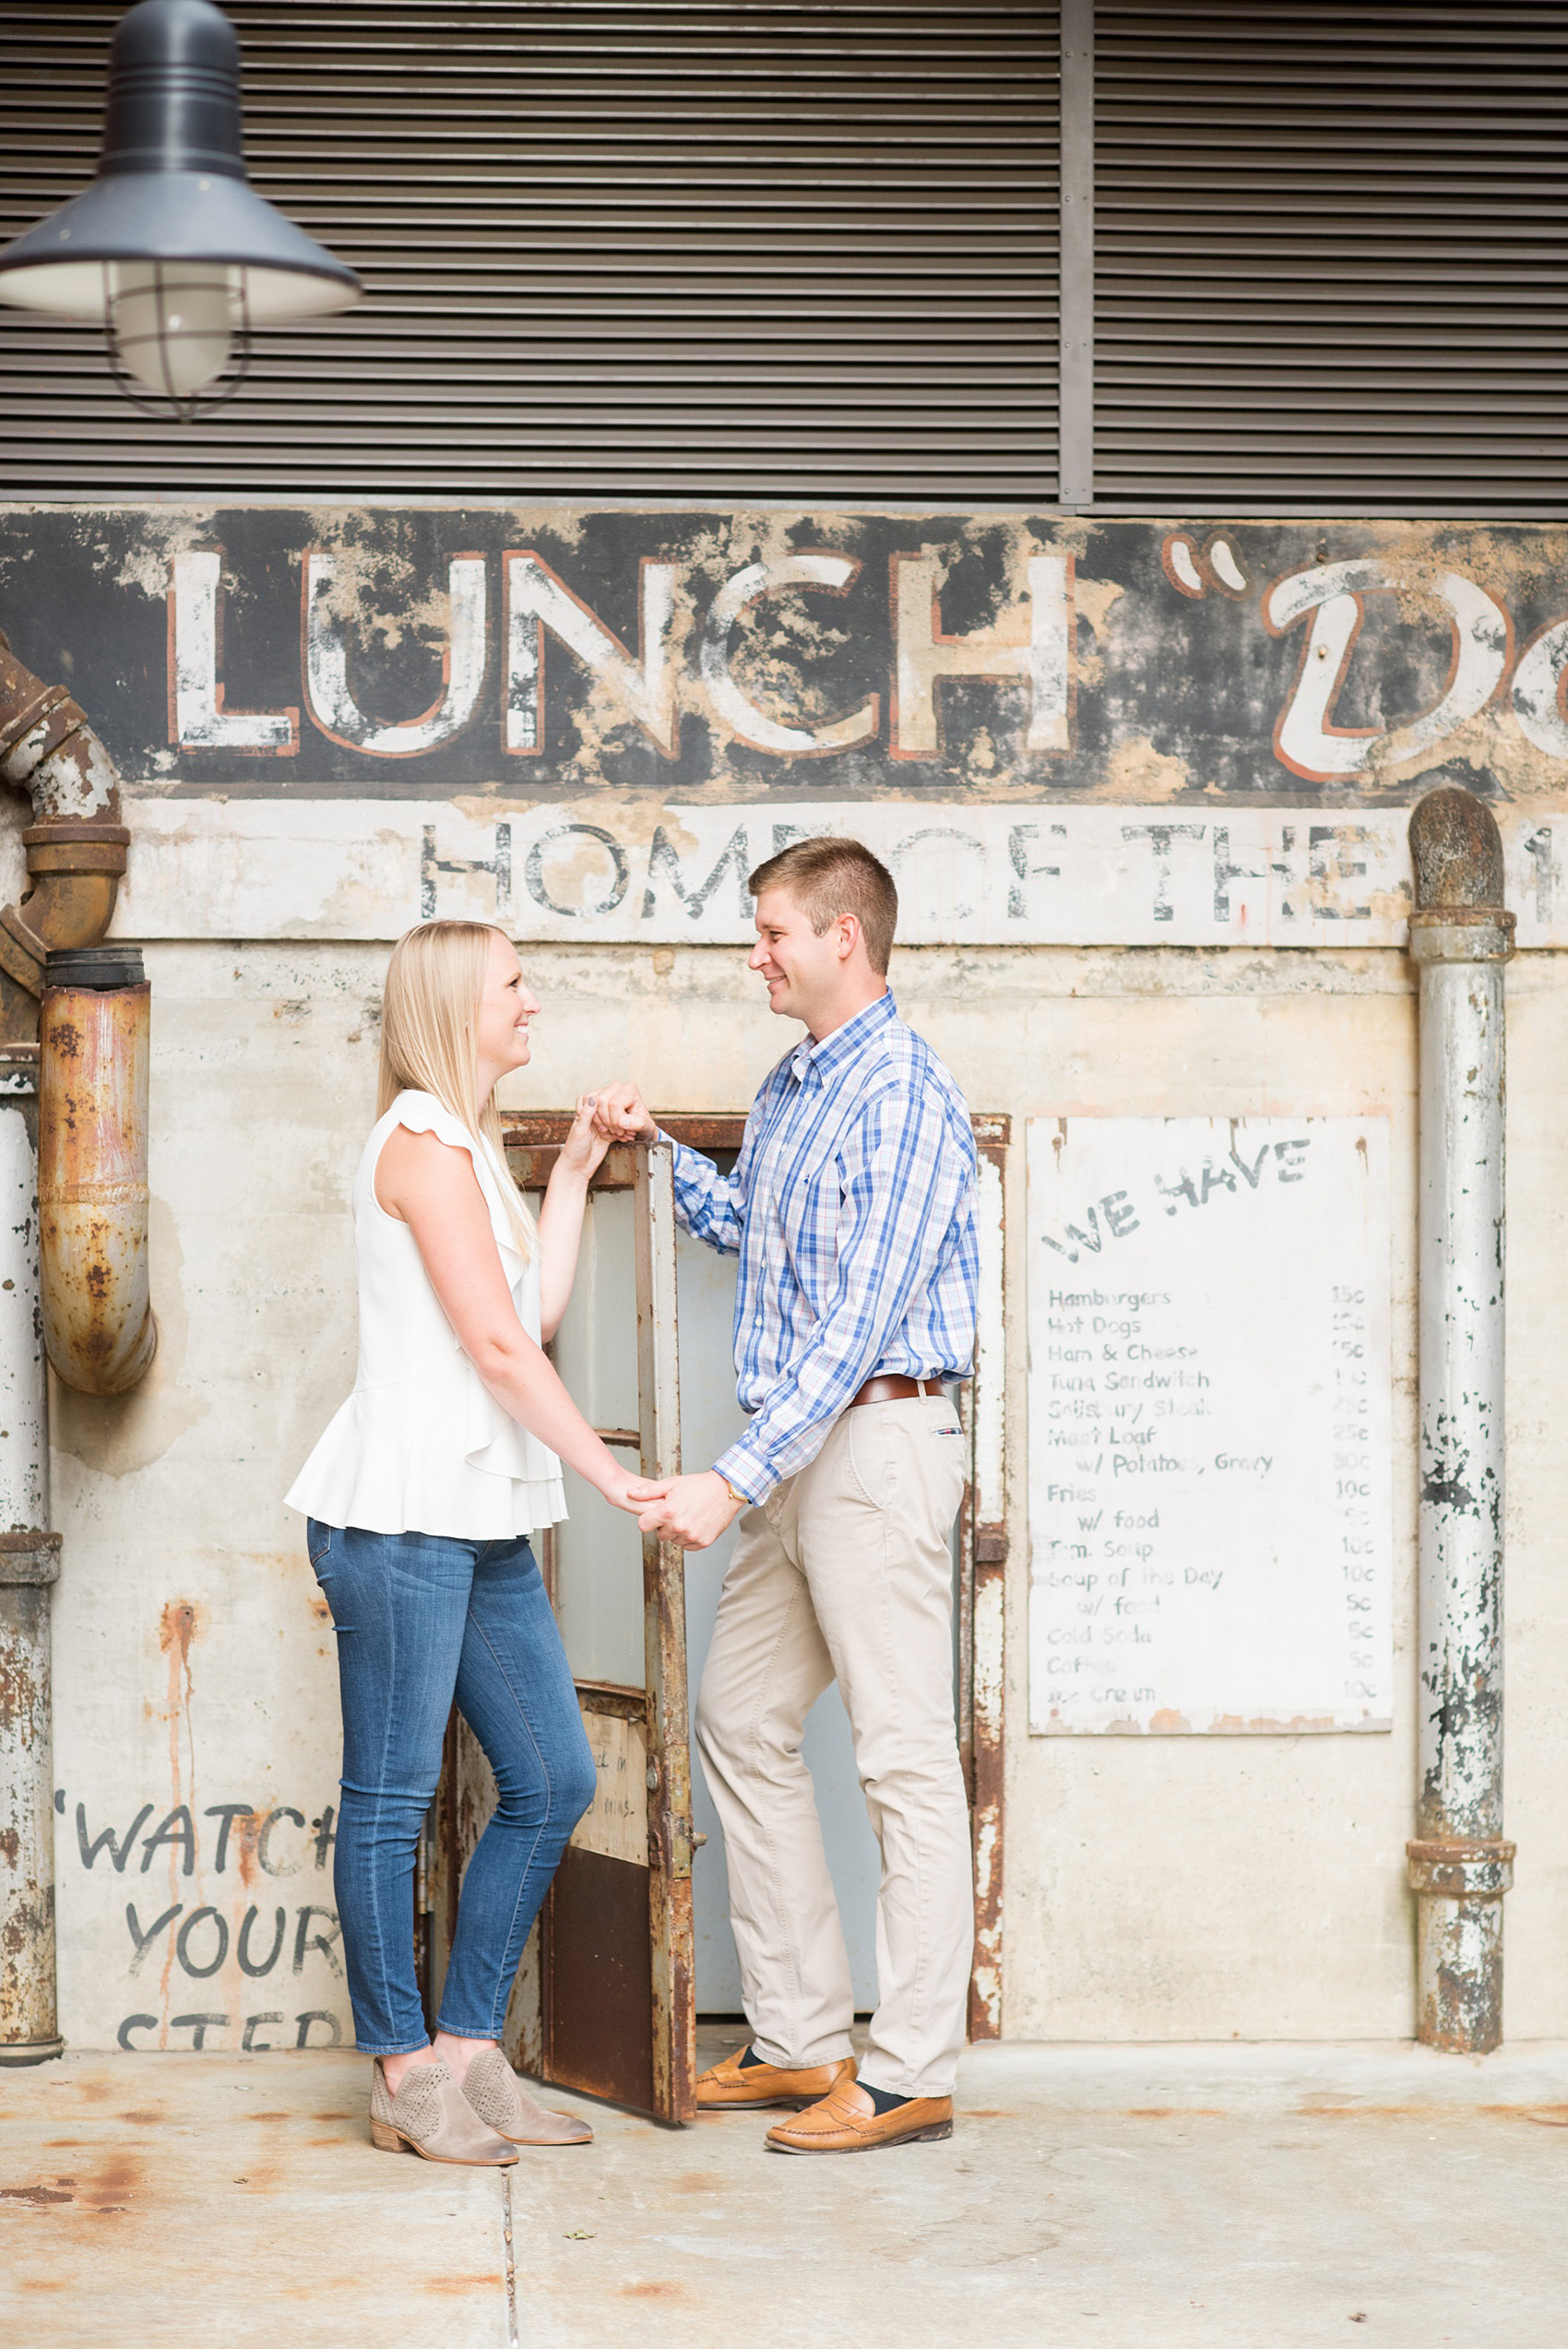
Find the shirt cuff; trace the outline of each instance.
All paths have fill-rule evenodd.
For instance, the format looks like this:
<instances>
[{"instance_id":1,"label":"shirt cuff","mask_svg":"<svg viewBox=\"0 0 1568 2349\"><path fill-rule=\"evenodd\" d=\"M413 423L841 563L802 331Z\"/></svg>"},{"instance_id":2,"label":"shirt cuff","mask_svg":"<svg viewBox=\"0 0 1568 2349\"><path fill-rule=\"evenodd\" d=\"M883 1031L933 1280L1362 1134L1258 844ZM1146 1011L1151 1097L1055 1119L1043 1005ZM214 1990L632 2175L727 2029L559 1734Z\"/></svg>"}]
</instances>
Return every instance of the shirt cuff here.
<instances>
[{"instance_id":1,"label":"shirt cuff","mask_svg":"<svg viewBox=\"0 0 1568 2349\"><path fill-rule=\"evenodd\" d=\"M726 1450L714 1464L714 1472L745 1496L754 1506L758 1505L782 1481L748 1445L743 1437Z\"/></svg>"},{"instance_id":2,"label":"shirt cuff","mask_svg":"<svg viewBox=\"0 0 1568 2349\"><path fill-rule=\"evenodd\" d=\"M672 1155L672 1172L677 1189L687 1187L695 1188L701 1197L704 1193L703 1174L712 1174L716 1172L710 1160L660 1127L657 1129L659 1139L671 1145ZM695 1161L695 1165L683 1164Z\"/></svg>"}]
</instances>

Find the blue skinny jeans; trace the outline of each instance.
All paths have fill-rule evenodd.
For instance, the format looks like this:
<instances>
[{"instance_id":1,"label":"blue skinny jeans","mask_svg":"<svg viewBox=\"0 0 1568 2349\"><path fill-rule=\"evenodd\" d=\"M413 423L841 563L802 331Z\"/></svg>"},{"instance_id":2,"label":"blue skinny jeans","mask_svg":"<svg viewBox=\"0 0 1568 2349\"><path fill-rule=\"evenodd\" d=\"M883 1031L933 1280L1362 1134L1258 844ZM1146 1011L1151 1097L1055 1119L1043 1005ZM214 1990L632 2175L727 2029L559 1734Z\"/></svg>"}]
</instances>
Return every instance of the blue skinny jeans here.
<instances>
[{"instance_id":1,"label":"blue skinny jeans","mask_svg":"<svg viewBox=\"0 0 1568 2349\"><path fill-rule=\"evenodd\" d=\"M332 1528L308 1522L309 1560L328 1603L337 1636L344 1742L335 1884L358 2047L378 2056L413 2051L428 2044L414 1968L413 1893L417 1838L438 1783L445 1728L454 1697L493 1767L499 1802L467 1866L436 2027L457 2037L498 2040L525 1941L574 1828L592 1799L597 1775L554 1617L529 1543L522 1537L488 1541Z\"/></svg>"}]
</instances>

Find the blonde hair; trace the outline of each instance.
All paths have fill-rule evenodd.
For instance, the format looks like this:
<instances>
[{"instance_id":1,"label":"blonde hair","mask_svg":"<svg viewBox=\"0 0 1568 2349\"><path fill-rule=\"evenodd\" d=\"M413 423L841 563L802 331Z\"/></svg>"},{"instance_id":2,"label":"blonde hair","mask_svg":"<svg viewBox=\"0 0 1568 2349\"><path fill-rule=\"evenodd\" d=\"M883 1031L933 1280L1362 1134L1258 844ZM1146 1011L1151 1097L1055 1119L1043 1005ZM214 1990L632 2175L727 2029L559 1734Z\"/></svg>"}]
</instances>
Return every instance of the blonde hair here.
<instances>
[{"instance_id":1,"label":"blonde hair","mask_svg":"<svg viewBox=\"0 0 1568 2349\"><path fill-rule=\"evenodd\" d=\"M497 1170L505 1176L501 1191L525 1259L531 1259L537 1246L537 1226L506 1171L504 1137L493 1094L475 1115L479 1076L477 1018L493 937L506 936L496 924L456 920L429 920L408 930L393 948L385 980L378 1077L378 1117L384 1115L405 1089L432 1095L480 1144L488 1144Z\"/></svg>"}]
</instances>

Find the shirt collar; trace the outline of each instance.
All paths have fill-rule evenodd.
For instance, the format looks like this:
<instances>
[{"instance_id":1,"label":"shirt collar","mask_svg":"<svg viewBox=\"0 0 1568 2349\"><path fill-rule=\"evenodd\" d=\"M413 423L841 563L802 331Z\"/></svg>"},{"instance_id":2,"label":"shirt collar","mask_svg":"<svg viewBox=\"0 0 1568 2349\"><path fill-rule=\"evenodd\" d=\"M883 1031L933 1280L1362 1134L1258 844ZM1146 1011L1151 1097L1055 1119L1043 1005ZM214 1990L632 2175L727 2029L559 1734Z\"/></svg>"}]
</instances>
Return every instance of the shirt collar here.
<instances>
[{"instance_id":1,"label":"shirt collar","mask_svg":"<svg viewBox=\"0 0 1568 2349\"><path fill-rule=\"evenodd\" d=\"M803 1036L790 1060L791 1072L798 1081L803 1081L808 1069L813 1067L823 1081L828 1081L851 1061L897 1017L892 992L886 991L819 1043Z\"/></svg>"}]
</instances>

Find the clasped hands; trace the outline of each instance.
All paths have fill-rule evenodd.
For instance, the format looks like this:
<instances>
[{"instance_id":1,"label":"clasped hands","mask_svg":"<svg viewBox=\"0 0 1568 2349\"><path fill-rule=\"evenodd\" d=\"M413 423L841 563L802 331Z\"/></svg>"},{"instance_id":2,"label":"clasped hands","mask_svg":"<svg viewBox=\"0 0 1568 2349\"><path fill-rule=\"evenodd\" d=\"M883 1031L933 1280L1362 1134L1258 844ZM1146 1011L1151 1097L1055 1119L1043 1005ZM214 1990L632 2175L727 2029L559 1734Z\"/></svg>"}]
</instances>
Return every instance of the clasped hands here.
<instances>
[{"instance_id":1,"label":"clasped hands","mask_svg":"<svg viewBox=\"0 0 1568 2349\"><path fill-rule=\"evenodd\" d=\"M639 1528L692 1551L707 1548L720 1536L742 1507L716 1471L679 1475L658 1484L630 1482L620 1505L638 1512ZM581 1117L591 1099L593 1128L606 1145L654 1139L659 1130L635 1083L623 1079L584 1098L578 1108Z\"/></svg>"}]
</instances>

